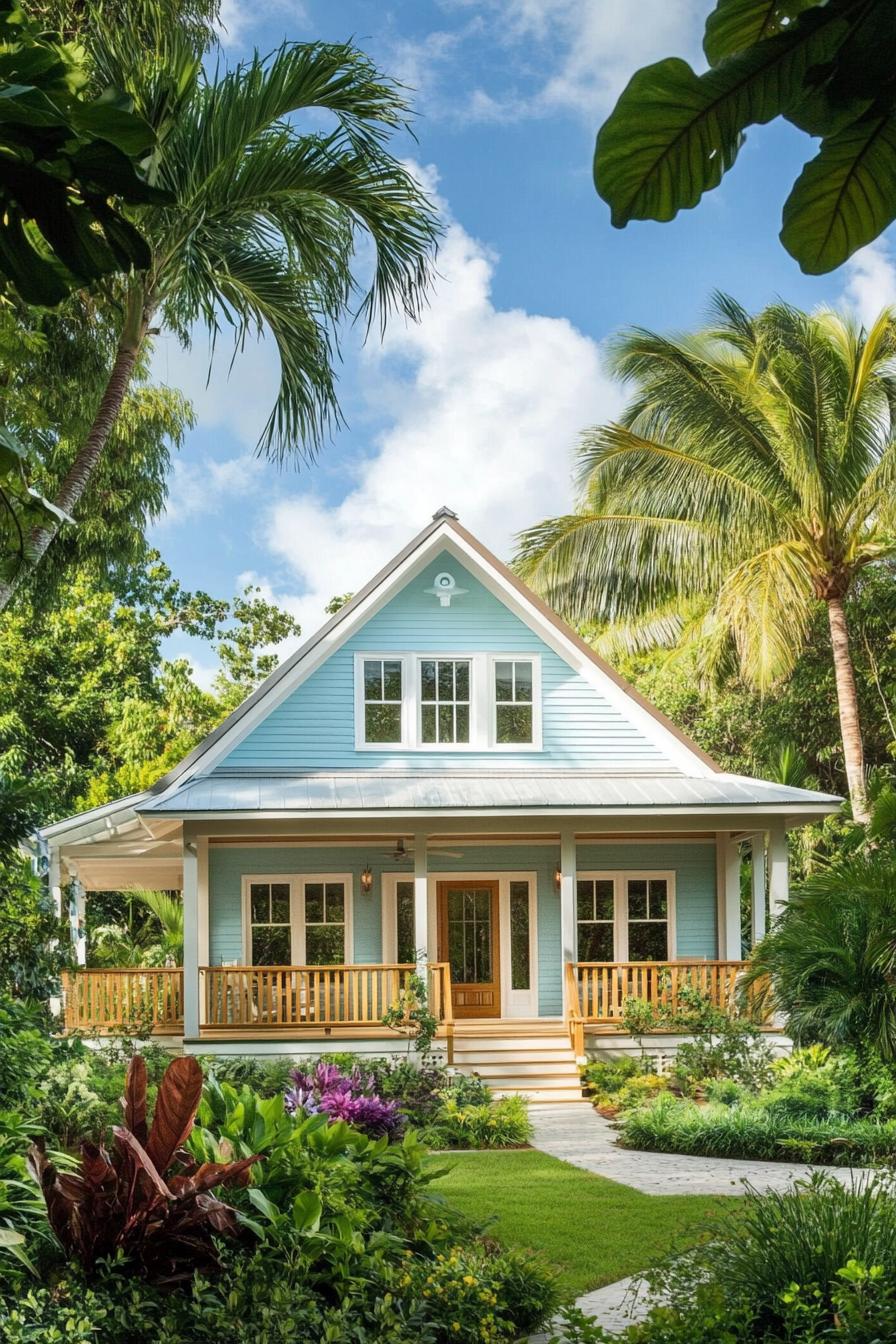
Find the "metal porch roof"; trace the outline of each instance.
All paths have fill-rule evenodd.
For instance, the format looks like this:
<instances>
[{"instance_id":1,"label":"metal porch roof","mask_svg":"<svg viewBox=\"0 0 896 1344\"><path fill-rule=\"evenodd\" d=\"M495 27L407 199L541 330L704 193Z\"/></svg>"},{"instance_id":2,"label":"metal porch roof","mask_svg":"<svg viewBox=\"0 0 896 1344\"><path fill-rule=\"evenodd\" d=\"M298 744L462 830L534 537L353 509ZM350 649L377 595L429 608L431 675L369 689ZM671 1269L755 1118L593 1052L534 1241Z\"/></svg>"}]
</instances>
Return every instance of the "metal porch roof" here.
<instances>
[{"instance_id":1,"label":"metal porch roof","mask_svg":"<svg viewBox=\"0 0 896 1344\"><path fill-rule=\"evenodd\" d=\"M185 816L200 814L311 814L319 812L406 812L440 810L448 812L574 809L640 809L793 807L797 810L834 811L842 800L836 796L723 773L694 777L671 773L662 775L614 775L580 772L443 772L439 774L385 770L377 772L232 773L223 771L203 777L195 777L164 795L137 806L140 813Z\"/></svg>"}]
</instances>

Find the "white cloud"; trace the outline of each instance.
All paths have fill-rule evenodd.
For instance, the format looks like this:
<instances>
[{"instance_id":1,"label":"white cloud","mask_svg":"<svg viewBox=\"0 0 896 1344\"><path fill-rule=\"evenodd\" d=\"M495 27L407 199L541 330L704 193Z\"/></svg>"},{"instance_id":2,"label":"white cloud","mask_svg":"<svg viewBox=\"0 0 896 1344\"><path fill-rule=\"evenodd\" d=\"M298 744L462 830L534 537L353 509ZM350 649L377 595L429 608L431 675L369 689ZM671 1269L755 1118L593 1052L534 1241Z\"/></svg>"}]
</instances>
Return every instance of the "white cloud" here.
<instances>
[{"instance_id":1,"label":"white cloud","mask_svg":"<svg viewBox=\"0 0 896 1344\"><path fill-rule=\"evenodd\" d=\"M206 455L198 463L179 458L173 460L169 480L169 491L165 511L158 524L160 528L175 524L180 525L187 519L216 513L235 499L243 500L265 488L267 476L274 470L270 464L250 454L241 454L221 461Z\"/></svg>"},{"instance_id":2,"label":"white cloud","mask_svg":"<svg viewBox=\"0 0 896 1344\"><path fill-rule=\"evenodd\" d=\"M853 255L846 264L847 281L844 290L844 297L866 326L870 326L885 306L896 305L896 260L885 238L879 238Z\"/></svg>"},{"instance_id":3,"label":"white cloud","mask_svg":"<svg viewBox=\"0 0 896 1344\"><path fill-rule=\"evenodd\" d=\"M218 29L222 45L229 47L237 46L247 41L261 22L269 22L275 14L290 19L292 25L309 23L308 7L300 0L268 0L264 7L242 0L221 0Z\"/></svg>"},{"instance_id":4,"label":"white cloud","mask_svg":"<svg viewBox=\"0 0 896 1344\"><path fill-rule=\"evenodd\" d=\"M249 340L234 358L228 328L223 328L212 359L205 328L197 327L193 344L184 350L175 337L163 333L157 340L152 363L153 378L180 388L193 404L198 422L204 429L225 428L251 451L260 437L276 399L279 383L279 363L276 352L264 338Z\"/></svg>"},{"instance_id":5,"label":"white cloud","mask_svg":"<svg viewBox=\"0 0 896 1344\"><path fill-rule=\"evenodd\" d=\"M445 503L487 544L506 557L516 531L569 506L571 456L582 427L616 413L621 395L602 371L598 346L565 319L495 308L490 291L498 257L452 220L439 259L440 284L421 323L392 327L383 346L368 350L361 372L371 410L388 416L389 425L376 440L375 452L358 466L355 485L340 503L331 507L311 493L282 497L272 505L264 534L272 552L292 569L302 592L289 602L307 634L322 623L324 605L334 594L355 590Z\"/></svg>"},{"instance_id":6,"label":"white cloud","mask_svg":"<svg viewBox=\"0 0 896 1344\"><path fill-rule=\"evenodd\" d=\"M431 32L418 41L401 41L391 55L430 114L469 121L512 121L557 111L575 114L590 125L607 113L636 68L674 54L701 65L700 43L706 10L705 0L640 0L634 22L631 0L446 0L444 9L467 14L475 9L475 19L454 29ZM473 42L480 56L486 40L498 48L497 57L484 63L491 66L490 83L463 90L463 78Z\"/></svg>"}]
</instances>

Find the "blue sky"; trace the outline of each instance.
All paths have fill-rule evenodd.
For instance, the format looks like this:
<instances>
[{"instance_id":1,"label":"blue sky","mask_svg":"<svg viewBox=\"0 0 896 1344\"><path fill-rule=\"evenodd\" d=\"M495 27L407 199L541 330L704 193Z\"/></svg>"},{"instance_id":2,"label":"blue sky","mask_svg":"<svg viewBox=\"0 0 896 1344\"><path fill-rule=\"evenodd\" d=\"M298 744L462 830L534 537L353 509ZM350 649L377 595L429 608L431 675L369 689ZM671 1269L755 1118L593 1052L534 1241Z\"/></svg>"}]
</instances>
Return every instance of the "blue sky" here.
<instances>
[{"instance_id":1,"label":"blue sky","mask_svg":"<svg viewBox=\"0 0 896 1344\"><path fill-rule=\"evenodd\" d=\"M440 199L447 229L433 302L419 326L392 325L383 344L347 337L339 387L347 423L314 463L279 469L252 454L274 398L277 358L265 344L248 349L231 368L223 339L209 381L207 341L201 332L188 353L168 338L159 341L155 374L193 397L199 421L174 465L168 513L152 536L183 583L227 597L252 579L297 615L307 635L321 622L328 597L357 588L445 502L489 545L507 558L517 529L570 506L570 461L580 428L615 414L620 396L601 368L601 341L629 323L672 330L700 323L712 290L724 289L754 309L778 296L803 306L848 303L866 315L896 298L896 275L886 239L831 277L805 278L777 241L781 206L791 181L811 150L807 139L783 125L755 129L721 188L669 225L637 224L616 232L590 181L593 134L629 75L642 63L675 53L698 63L702 20L712 0L306 0L276 0L263 6L225 0L227 58L231 61L286 40L355 40L390 74L413 86L417 136L398 145ZM170 652L189 652L203 681L213 672L207 650L174 640Z\"/></svg>"}]
</instances>

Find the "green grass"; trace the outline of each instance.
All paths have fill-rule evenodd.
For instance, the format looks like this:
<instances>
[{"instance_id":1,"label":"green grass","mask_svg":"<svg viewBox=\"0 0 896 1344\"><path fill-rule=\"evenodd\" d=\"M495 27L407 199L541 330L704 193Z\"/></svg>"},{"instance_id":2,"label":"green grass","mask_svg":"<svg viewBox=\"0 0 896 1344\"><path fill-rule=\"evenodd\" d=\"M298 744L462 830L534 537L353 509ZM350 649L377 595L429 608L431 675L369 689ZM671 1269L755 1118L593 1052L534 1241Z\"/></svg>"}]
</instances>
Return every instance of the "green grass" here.
<instances>
[{"instance_id":1,"label":"green grass","mask_svg":"<svg viewBox=\"0 0 896 1344\"><path fill-rule=\"evenodd\" d=\"M433 1160L452 1169L432 1184L454 1206L507 1246L539 1250L546 1262L558 1271L560 1292L570 1298L646 1268L670 1252L691 1246L718 1220L740 1204L736 1197L678 1196L649 1196L531 1149L450 1154Z\"/></svg>"}]
</instances>

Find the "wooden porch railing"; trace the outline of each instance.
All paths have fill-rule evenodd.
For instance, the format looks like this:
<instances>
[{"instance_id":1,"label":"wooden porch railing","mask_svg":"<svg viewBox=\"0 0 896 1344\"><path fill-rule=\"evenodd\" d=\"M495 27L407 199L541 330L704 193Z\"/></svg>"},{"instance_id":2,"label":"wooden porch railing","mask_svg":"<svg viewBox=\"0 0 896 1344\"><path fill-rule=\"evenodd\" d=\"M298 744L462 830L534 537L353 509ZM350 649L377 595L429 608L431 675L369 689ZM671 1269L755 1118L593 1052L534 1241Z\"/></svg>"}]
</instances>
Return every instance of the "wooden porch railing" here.
<instances>
[{"instance_id":1,"label":"wooden porch railing","mask_svg":"<svg viewBox=\"0 0 896 1344\"><path fill-rule=\"evenodd\" d=\"M572 1042L577 1054L584 1054L584 1024L619 1024L624 1014L627 999L638 999L674 1012L681 1008L680 991L687 984L710 998L717 1007L726 1008L732 1003L736 979L748 963L742 961L604 962L566 963L567 1015Z\"/></svg>"},{"instance_id":2,"label":"wooden porch railing","mask_svg":"<svg viewBox=\"0 0 896 1344\"><path fill-rule=\"evenodd\" d=\"M276 1030L312 1027L379 1026L387 1009L394 1004L415 970L412 964L322 966L217 966L200 968L201 1026L219 1030ZM183 1032L183 968L74 970L63 974L64 1016L66 1030L106 1032L133 1029L149 1030L163 1035ZM446 963L431 963L428 968L428 1006L448 1039L449 1063L453 1052L454 1029L450 969Z\"/></svg>"},{"instance_id":3,"label":"wooden porch railing","mask_svg":"<svg viewBox=\"0 0 896 1344\"><path fill-rule=\"evenodd\" d=\"M220 966L200 968L204 1012L203 1025L217 1029L315 1027L379 1025L384 1014L407 986L415 967L409 964L314 966ZM449 968L443 963L429 965L429 1005L440 1024L452 1021Z\"/></svg>"},{"instance_id":4,"label":"wooden porch railing","mask_svg":"<svg viewBox=\"0 0 896 1344\"><path fill-rule=\"evenodd\" d=\"M82 970L62 973L65 1029L69 1031L98 1031L102 1033L117 1030L151 1031L156 1034L178 1035L183 1031L183 972L181 968L115 968Z\"/></svg>"}]
</instances>

